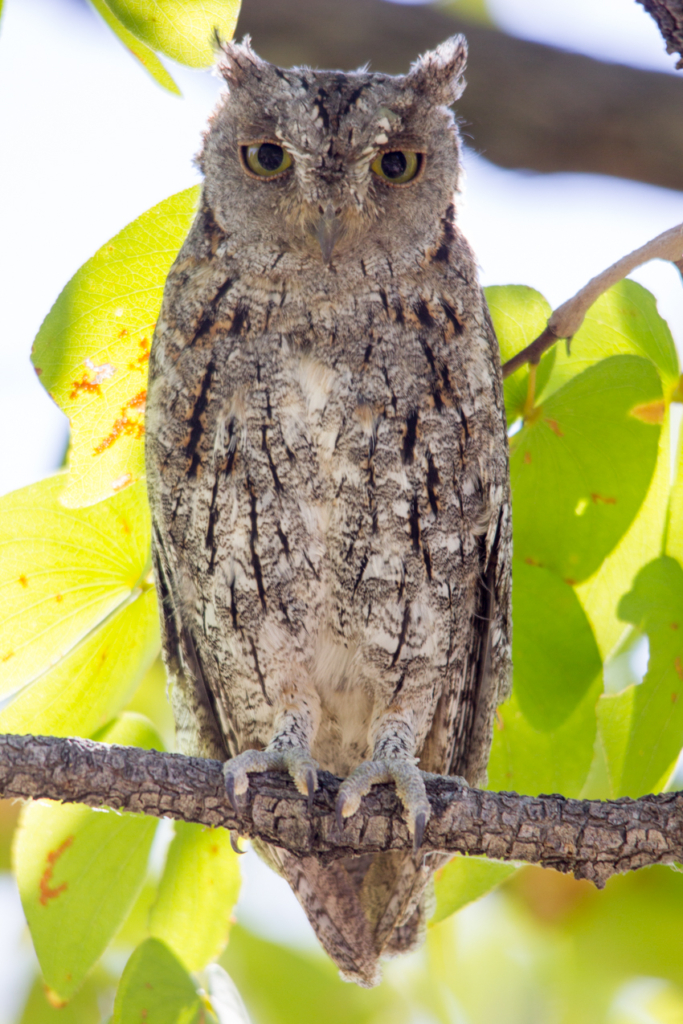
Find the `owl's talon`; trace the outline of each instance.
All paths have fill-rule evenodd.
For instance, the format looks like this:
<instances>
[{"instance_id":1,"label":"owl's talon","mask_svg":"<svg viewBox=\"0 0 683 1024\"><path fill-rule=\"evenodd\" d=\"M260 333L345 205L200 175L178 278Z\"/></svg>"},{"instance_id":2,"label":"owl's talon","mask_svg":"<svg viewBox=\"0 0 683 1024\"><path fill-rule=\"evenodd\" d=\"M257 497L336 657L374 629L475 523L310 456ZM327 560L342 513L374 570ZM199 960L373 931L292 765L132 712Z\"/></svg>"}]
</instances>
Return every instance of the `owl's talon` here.
<instances>
[{"instance_id":1,"label":"owl's talon","mask_svg":"<svg viewBox=\"0 0 683 1024\"><path fill-rule=\"evenodd\" d=\"M358 809L362 797L367 796L374 785L387 782L395 782L397 795L403 806L410 834L413 838L415 853L420 848L431 812L426 792L423 774L410 759L395 757L361 763L343 783L340 789L336 804L337 822L343 817L348 817Z\"/></svg>"},{"instance_id":2,"label":"owl's talon","mask_svg":"<svg viewBox=\"0 0 683 1024\"><path fill-rule=\"evenodd\" d=\"M244 855L247 851L240 848L239 843L240 835L234 829L229 831L230 844L232 849L235 853L240 855Z\"/></svg>"},{"instance_id":3,"label":"owl's talon","mask_svg":"<svg viewBox=\"0 0 683 1024\"><path fill-rule=\"evenodd\" d=\"M344 793L340 792L336 801L335 810L336 821L339 832L343 832L343 814L345 803L345 797Z\"/></svg>"},{"instance_id":4,"label":"owl's talon","mask_svg":"<svg viewBox=\"0 0 683 1024\"><path fill-rule=\"evenodd\" d=\"M233 776L229 774L225 774L225 786L227 795L233 810L235 813L239 813L239 808L237 798L235 792L235 780Z\"/></svg>"},{"instance_id":5,"label":"owl's talon","mask_svg":"<svg viewBox=\"0 0 683 1024\"><path fill-rule=\"evenodd\" d=\"M316 779L314 769L309 767L306 772L306 781L308 804L309 814L312 809L314 793L316 788Z\"/></svg>"},{"instance_id":6,"label":"owl's talon","mask_svg":"<svg viewBox=\"0 0 683 1024\"><path fill-rule=\"evenodd\" d=\"M426 811L421 811L415 816L415 821L413 841L413 853L417 854L421 846L428 818Z\"/></svg>"}]
</instances>

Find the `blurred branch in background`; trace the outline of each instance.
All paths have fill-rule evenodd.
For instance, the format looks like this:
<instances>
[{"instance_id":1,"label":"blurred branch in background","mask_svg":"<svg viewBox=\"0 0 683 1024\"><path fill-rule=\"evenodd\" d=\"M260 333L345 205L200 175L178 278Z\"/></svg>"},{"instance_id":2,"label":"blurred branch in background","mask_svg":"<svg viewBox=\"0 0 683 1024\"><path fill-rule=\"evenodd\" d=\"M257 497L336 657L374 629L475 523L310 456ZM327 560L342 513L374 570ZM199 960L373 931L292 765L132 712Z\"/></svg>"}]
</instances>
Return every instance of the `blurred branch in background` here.
<instances>
[{"instance_id":1,"label":"blurred branch in background","mask_svg":"<svg viewBox=\"0 0 683 1024\"><path fill-rule=\"evenodd\" d=\"M667 53L679 53L682 59L678 61L676 68L683 68L683 0L637 0L655 20L666 43Z\"/></svg>"},{"instance_id":2,"label":"blurred branch in background","mask_svg":"<svg viewBox=\"0 0 683 1024\"><path fill-rule=\"evenodd\" d=\"M171 818L226 828L286 849L301 857L316 857L324 862L348 855L410 849L413 841L403 820L401 805L392 786L376 786L340 830L335 820L335 806L340 780L326 772L319 773L319 787L311 803L296 790L291 780L279 773L251 774L249 791L237 813L226 795L221 762L73 738L24 736L0 734L0 797L47 799ZM665 793L615 801L571 800L558 795L533 797L468 788L455 777L425 776L432 812L421 848L423 853L440 851L541 864L592 881L601 888L612 875L654 864L669 864L683 860L683 793Z\"/></svg>"},{"instance_id":3,"label":"blurred branch in background","mask_svg":"<svg viewBox=\"0 0 683 1024\"><path fill-rule=\"evenodd\" d=\"M282 66L301 64L349 69L369 61L372 68L392 73L405 72L417 55L455 32L464 32L469 43L468 86L457 107L467 141L486 158L506 168L525 168L545 172L569 171L606 174L683 190L683 81L673 76L604 62L509 36L502 32L452 16L430 5L398 5L379 0L275 0L245 0L237 27L237 38L249 32L259 55ZM667 0L669 7L681 1Z\"/></svg>"}]
</instances>

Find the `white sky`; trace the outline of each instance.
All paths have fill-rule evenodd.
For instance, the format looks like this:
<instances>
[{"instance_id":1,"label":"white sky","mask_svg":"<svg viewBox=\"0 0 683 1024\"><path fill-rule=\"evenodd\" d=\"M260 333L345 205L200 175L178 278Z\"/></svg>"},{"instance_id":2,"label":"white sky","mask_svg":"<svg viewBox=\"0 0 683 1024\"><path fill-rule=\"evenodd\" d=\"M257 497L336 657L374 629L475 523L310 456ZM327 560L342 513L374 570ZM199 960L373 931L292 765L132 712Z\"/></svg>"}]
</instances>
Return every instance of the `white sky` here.
<instances>
[{"instance_id":1,"label":"white sky","mask_svg":"<svg viewBox=\"0 0 683 1024\"><path fill-rule=\"evenodd\" d=\"M0 32L0 448L0 494L38 479L55 467L67 439L64 419L41 388L28 360L32 338L64 283L94 251L128 222L166 196L199 180L191 162L219 85L210 75L175 67L173 73L186 96L182 101L165 93L148 78L90 9L72 0L7 0ZM467 187L461 219L479 257L484 283L525 283L541 289L554 306L567 298L596 272L666 228L683 221L683 194L603 177L565 174L548 176L503 171L472 155L467 158ZM672 71L675 60L666 54L653 22L634 0L490 0L490 9L508 31L611 59ZM273 885L280 890L279 933L303 938L308 927L286 886L249 857L251 881L240 911L253 926L272 928ZM678 275L669 265L653 264L634 275L653 290L683 349L683 292Z\"/></svg>"}]
</instances>

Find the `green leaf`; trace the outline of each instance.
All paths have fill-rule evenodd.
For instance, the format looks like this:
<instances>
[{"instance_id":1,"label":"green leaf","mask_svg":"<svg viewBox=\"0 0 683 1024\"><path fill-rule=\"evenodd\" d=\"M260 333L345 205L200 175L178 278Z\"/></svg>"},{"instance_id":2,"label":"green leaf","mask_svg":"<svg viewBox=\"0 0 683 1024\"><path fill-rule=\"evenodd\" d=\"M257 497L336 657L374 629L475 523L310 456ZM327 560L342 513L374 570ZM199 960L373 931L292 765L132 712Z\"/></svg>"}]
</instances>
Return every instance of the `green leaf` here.
<instances>
[{"instance_id":1,"label":"green leaf","mask_svg":"<svg viewBox=\"0 0 683 1024\"><path fill-rule=\"evenodd\" d=\"M214 34L218 33L221 39L228 40L233 37L240 8L240 0L203 0L189 4L186 0L107 0L108 6L127 29L153 49L161 52L180 63L199 68L211 66L215 61Z\"/></svg>"},{"instance_id":2,"label":"green leaf","mask_svg":"<svg viewBox=\"0 0 683 1024\"><path fill-rule=\"evenodd\" d=\"M181 95L180 90L173 79L152 49L125 28L107 5L104 0L90 0L91 4L128 50L151 76L164 88L177 95Z\"/></svg>"},{"instance_id":3,"label":"green leaf","mask_svg":"<svg viewBox=\"0 0 683 1024\"><path fill-rule=\"evenodd\" d=\"M456 856L443 868L438 871L435 878L436 910L429 923L435 925L470 903L478 899L495 888L519 868L516 864L493 861L483 857Z\"/></svg>"},{"instance_id":4,"label":"green leaf","mask_svg":"<svg viewBox=\"0 0 683 1024\"><path fill-rule=\"evenodd\" d=\"M590 576L631 525L648 491L657 460L659 426L639 417L643 407L661 399L661 386L656 369L650 361L634 356L614 356L592 366L563 386L535 410L535 416L511 441L511 479L513 495L514 542L516 554L529 564L551 568L572 584Z\"/></svg>"},{"instance_id":5,"label":"green leaf","mask_svg":"<svg viewBox=\"0 0 683 1024\"><path fill-rule=\"evenodd\" d=\"M532 342L543 332L552 311L547 301L539 292L525 286L490 286L484 290L499 344L502 364L506 362ZM529 365L524 365L504 381L504 390L507 419L510 424L522 416L529 389ZM550 375L556 356L556 347L552 347L543 357L536 371L535 393L540 393Z\"/></svg>"},{"instance_id":6,"label":"green leaf","mask_svg":"<svg viewBox=\"0 0 683 1024\"><path fill-rule=\"evenodd\" d=\"M666 552L683 564L683 445L679 443L676 472L670 495L670 501L666 535ZM667 461L667 471L670 465Z\"/></svg>"},{"instance_id":7,"label":"green leaf","mask_svg":"<svg viewBox=\"0 0 683 1024\"><path fill-rule=\"evenodd\" d=\"M45 990L39 978L34 982L20 1020L20 1024L101 1024L100 999L105 995L109 980L100 969L88 979L76 996L65 1005L53 992Z\"/></svg>"},{"instance_id":8,"label":"green leaf","mask_svg":"<svg viewBox=\"0 0 683 1024\"><path fill-rule=\"evenodd\" d=\"M544 400L578 374L602 360L618 354L630 354L647 358L656 366L661 376L665 391L671 391L678 380L679 371L677 354L669 327L658 313L655 298L647 289L630 280L623 280L611 288L598 299L590 309L581 327L572 338L569 355L565 343L557 344L557 358L543 396Z\"/></svg>"},{"instance_id":9,"label":"green leaf","mask_svg":"<svg viewBox=\"0 0 683 1024\"><path fill-rule=\"evenodd\" d=\"M159 939L149 938L133 952L124 970L115 1000L112 1024L196 1024L202 1019L202 1004L200 996L190 976L170 950Z\"/></svg>"},{"instance_id":10,"label":"green leaf","mask_svg":"<svg viewBox=\"0 0 683 1024\"><path fill-rule=\"evenodd\" d=\"M32 360L44 386L70 419L72 430L68 482L61 501L70 508L95 503L130 485L144 475L144 412L149 352L166 276L192 222L199 191L194 187L170 197L132 222L85 263L63 290L42 324L33 346Z\"/></svg>"},{"instance_id":11,"label":"green leaf","mask_svg":"<svg viewBox=\"0 0 683 1024\"><path fill-rule=\"evenodd\" d=\"M598 705L598 719L613 796L637 797L661 789L683 745L683 568L676 560L664 555L644 567L637 576L632 591L622 598L619 607L619 615L648 634L650 649L649 669L641 685L628 687L616 695L604 694Z\"/></svg>"},{"instance_id":12,"label":"green leaf","mask_svg":"<svg viewBox=\"0 0 683 1024\"><path fill-rule=\"evenodd\" d=\"M29 804L22 814L14 845L14 867L23 906L46 985L61 999L68 1000L79 988L129 913L144 883L150 847L158 823L154 818L106 811L94 811L82 805L63 805L42 802ZM153 744L161 749L161 740L140 716L123 716L99 737L104 742L132 745Z\"/></svg>"},{"instance_id":13,"label":"green leaf","mask_svg":"<svg viewBox=\"0 0 683 1024\"><path fill-rule=\"evenodd\" d=\"M536 731L521 710L513 688L511 700L499 708L494 726L493 744L488 769L490 790L513 791L534 796L544 793L560 793L568 797L579 797L592 764L596 729L595 706L602 690L602 681L598 676L572 715L557 729L550 731Z\"/></svg>"},{"instance_id":14,"label":"green leaf","mask_svg":"<svg viewBox=\"0 0 683 1024\"><path fill-rule=\"evenodd\" d=\"M670 459L671 429L669 409L668 407L660 434L656 467L647 494L635 519L617 545L590 578L576 587L576 592L591 623L603 661L618 646L627 628L616 613L620 597L630 589L639 570L661 553L669 500L670 484ZM669 518L673 527L674 515Z\"/></svg>"},{"instance_id":15,"label":"green leaf","mask_svg":"<svg viewBox=\"0 0 683 1024\"><path fill-rule=\"evenodd\" d=\"M59 501L67 475L59 474L0 499L0 694L16 699L0 713L0 729L6 731L88 735L120 710L154 659L159 647L158 615L149 564L150 523L143 482L89 509L65 509Z\"/></svg>"},{"instance_id":16,"label":"green leaf","mask_svg":"<svg viewBox=\"0 0 683 1024\"><path fill-rule=\"evenodd\" d=\"M156 902L150 914L150 934L164 941L189 970L199 970L218 957L226 945L230 926L230 915L239 894L240 872L237 856L231 848L229 832L220 828L213 829L189 823L175 822L175 836L170 847Z\"/></svg>"},{"instance_id":17,"label":"green leaf","mask_svg":"<svg viewBox=\"0 0 683 1024\"><path fill-rule=\"evenodd\" d=\"M601 670L602 663L590 625L572 587L549 570L526 564L515 558L513 568L513 597L514 619L513 646L513 688L522 711L531 725L537 730L548 731L558 728L575 710Z\"/></svg>"}]
</instances>

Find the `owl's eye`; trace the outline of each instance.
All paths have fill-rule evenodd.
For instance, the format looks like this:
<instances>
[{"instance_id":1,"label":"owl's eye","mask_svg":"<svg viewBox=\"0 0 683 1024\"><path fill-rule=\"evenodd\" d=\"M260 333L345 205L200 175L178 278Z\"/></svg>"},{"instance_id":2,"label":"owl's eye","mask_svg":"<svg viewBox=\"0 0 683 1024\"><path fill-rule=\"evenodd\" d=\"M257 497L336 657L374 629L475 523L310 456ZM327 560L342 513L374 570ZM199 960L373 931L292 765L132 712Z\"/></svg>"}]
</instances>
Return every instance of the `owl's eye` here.
<instances>
[{"instance_id":1,"label":"owl's eye","mask_svg":"<svg viewBox=\"0 0 683 1024\"><path fill-rule=\"evenodd\" d=\"M279 175L291 167L292 159L289 153L282 147L276 144L268 142L258 143L258 144L243 146L242 151L244 163L249 170L260 177L271 178Z\"/></svg>"},{"instance_id":2,"label":"owl's eye","mask_svg":"<svg viewBox=\"0 0 683 1024\"><path fill-rule=\"evenodd\" d=\"M392 184L400 185L406 184L415 178L421 167L423 155L413 151L391 151L389 152L379 153L371 165L371 169L381 178Z\"/></svg>"}]
</instances>

